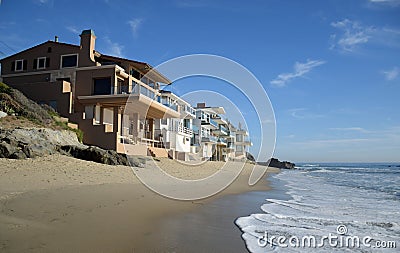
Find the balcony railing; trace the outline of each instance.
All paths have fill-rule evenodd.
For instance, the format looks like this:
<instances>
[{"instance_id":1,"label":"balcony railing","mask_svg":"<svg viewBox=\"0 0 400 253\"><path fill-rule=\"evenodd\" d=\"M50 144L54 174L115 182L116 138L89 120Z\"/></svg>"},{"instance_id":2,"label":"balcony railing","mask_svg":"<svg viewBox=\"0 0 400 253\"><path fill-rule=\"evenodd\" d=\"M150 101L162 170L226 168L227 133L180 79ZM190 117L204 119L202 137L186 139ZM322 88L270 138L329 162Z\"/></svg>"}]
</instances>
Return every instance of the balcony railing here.
<instances>
[{"instance_id":1,"label":"balcony railing","mask_svg":"<svg viewBox=\"0 0 400 253\"><path fill-rule=\"evenodd\" d=\"M163 105L170 108L170 109L174 109L172 110L178 111L178 105L175 104L163 103Z\"/></svg>"},{"instance_id":2,"label":"balcony railing","mask_svg":"<svg viewBox=\"0 0 400 253\"><path fill-rule=\"evenodd\" d=\"M218 127L218 123L212 119L210 119L209 123L214 126L217 127Z\"/></svg>"},{"instance_id":3,"label":"balcony railing","mask_svg":"<svg viewBox=\"0 0 400 253\"><path fill-rule=\"evenodd\" d=\"M113 86L111 89L111 94L139 94L143 95L152 99L156 99L158 101L159 96L156 91L142 84L135 81L134 82L133 80L131 85L118 85L116 89Z\"/></svg>"},{"instance_id":4,"label":"balcony railing","mask_svg":"<svg viewBox=\"0 0 400 253\"><path fill-rule=\"evenodd\" d=\"M227 142L225 138L219 138L218 141L218 143L227 145Z\"/></svg>"},{"instance_id":5,"label":"balcony railing","mask_svg":"<svg viewBox=\"0 0 400 253\"><path fill-rule=\"evenodd\" d=\"M208 136L203 136L202 138L202 142L216 142L214 143L218 142L218 137L211 135L206 135Z\"/></svg>"},{"instance_id":6,"label":"balcony railing","mask_svg":"<svg viewBox=\"0 0 400 253\"><path fill-rule=\"evenodd\" d=\"M215 127L216 128L218 128L218 123L213 120L214 119L208 118L210 119L202 119L201 123L203 124L201 125L211 125Z\"/></svg>"},{"instance_id":7,"label":"balcony railing","mask_svg":"<svg viewBox=\"0 0 400 253\"><path fill-rule=\"evenodd\" d=\"M195 109L190 106L186 105L183 105L182 108L183 112L185 112L193 116L195 116L195 111L196 113Z\"/></svg>"},{"instance_id":8,"label":"balcony railing","mask_svg":"<svg viewBox=\"0 0 400 253\"><path fill-rule=\"evenodd\" d=\"M172 131L185 134L189 135L193 135L193 130L187 127L186 127L182 125L184 124L180 123L176 125L174 125L174 127L169 126L169 130Z\"/></svg>"},{"instance_id":9,"label":"balcony railing","mask_svg":"<svg viewBox=\"0 0 400 253\"><path fill-rule=\"evenodd\" d=\"M225 133L227 134L228 133L228 129L222 125L219 125L219 129Z\"/></svg>"}]
</instances>

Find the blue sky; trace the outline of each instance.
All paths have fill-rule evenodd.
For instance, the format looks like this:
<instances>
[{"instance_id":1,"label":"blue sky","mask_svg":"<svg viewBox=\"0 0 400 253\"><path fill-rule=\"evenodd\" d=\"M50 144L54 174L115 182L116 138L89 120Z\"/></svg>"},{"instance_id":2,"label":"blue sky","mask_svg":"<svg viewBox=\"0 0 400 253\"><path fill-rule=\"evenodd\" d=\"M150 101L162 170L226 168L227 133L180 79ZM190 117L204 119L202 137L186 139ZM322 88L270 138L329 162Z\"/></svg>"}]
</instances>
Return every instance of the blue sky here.
<instances>
[{"instance_id":1,"label":"blue sky","mask_svg":"<svg viewBox=\"0 0 400 253\"><path fill-rule=\"evenodd\" d=\"M254 1L197 1L187 0L165 1L75 1L40 0L36 1L1 0L0 9L0 58L59 36L61 42L78 44L80 31L92 28L97 36L96 49L101 52L148 62L154 66L173 58L188 54L214 54L229 58L243 65L257 77L266 90L274 108L277 125L276 157L297 162L321 161L367 162L400 161L400 0L362 0L288 1L276 0ZM174 84L171 89L179 94L198 89L212 89L215 81L207 79L200 80L188 78L185 84ZM246 114L248 104L239 99L235 104ZM250 132L257 133L250 117L247 121ZM233 90L227 97L238 98ZM257 144L257 137L254 133L252 140Z\"/></svg>"}]
</instances>

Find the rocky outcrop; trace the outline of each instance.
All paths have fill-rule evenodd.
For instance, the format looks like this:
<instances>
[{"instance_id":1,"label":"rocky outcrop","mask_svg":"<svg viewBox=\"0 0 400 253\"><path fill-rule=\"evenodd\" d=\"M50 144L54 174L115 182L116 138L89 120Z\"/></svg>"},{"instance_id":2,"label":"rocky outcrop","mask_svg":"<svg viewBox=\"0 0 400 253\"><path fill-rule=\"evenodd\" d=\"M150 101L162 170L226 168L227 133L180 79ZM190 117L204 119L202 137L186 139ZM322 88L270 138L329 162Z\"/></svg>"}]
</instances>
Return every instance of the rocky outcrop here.
<instances>
[{"instance_id":1,"label":"rocky outcrop","mask_svg":"<svg viewBox=\"0 0 400 253\"><path fill-rule=\"evenodd\" d=\"M272 158L268 160L269 161L262 164L267 165L271 167L274 167L282 169L295 169L295 164L287 161L279 161L279 160L275 158Z\"/></svg>"},{"instance_id":2,"label":"rocky outcrop","mask_svg":"<svg viewBox=\"0 0 400 253\"><path fill-rule=\"evenodd\" d=\"M68 131L53 130L45 128L33 128L29 129L19 128L14 129L0 130L0 157L5 158L21 159L26 158L32 158L40 156L54 154L58 152L57 147L65 145L70 145L83 146L77 139L75 133Z\"/></svg>"},{"instance_id":3,"label":"rocky outcrop","mask_svg":"<svg viewBox=\"0 0 400 253\"><path fill-rule=\"evenodd\" d=\"M111 165L129 165L129 163L126 156L119 154L113 150L105 150L97 147L91 146L83 146L65 145L58 148L62 153L66 152L65 153L79 159L101 163Z\"/></svg>"},{"instance_id":4,"label":"rocky outcrop","mask_svg":"<svg viewBox=\"0 0 400 253\"><path fill-rule=\"evenodd\" d=\"M112 165L129 165L141 167L143 163L136 158L132 158L128 161L126 156L111 150L105 150L97 147L84 145L79 142L75 133L67 130L55 130L44 128L32 128L28 129L20 128L8 129L6 130L0 129L0 158L22 159L27 158L31 158L58 153L89 161Z\"/></svg>"},{"instance_id":5,"label":"rocky outcrop","mask_svg":"<svg viewBox=\"0 0 400 253\"><path fill-rule=\"evenodd\" d=\"M271 158L269 161L270 165L268 166L275 167L283 169L295 169L295 164L287 161L279 161L279 160L275 158Z\"/></svg>"}]
</instances>

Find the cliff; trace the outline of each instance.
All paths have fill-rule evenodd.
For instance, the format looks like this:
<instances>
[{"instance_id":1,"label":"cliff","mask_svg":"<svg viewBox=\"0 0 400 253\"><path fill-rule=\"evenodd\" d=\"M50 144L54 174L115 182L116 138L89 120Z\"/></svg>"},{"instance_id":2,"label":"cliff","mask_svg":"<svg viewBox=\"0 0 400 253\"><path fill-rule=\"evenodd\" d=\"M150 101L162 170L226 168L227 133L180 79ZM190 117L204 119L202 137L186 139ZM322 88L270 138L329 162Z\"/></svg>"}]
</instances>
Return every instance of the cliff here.
<instances>
[{"instance_id":1,"label":"cliff","mask_svg":"<svg viewBox=\"0 0 400 253\"><path fill-rule=\"evenodd\" d=\"M66 122L62 121L58 121L59 117L54 110L47 106L41 106L26 97L20 92L7 86L3 83L0 83L0 119L0 158L20 159L31 158L59 153L66 155L72 156L79 159L112 165L128 165L141 166L141 163L135 158L130 158L130 164L127 157L112 150L105 150L97 147L84 145L80 142L83 133L79 130L69 128Z\"/></svg>"}]
</instances>

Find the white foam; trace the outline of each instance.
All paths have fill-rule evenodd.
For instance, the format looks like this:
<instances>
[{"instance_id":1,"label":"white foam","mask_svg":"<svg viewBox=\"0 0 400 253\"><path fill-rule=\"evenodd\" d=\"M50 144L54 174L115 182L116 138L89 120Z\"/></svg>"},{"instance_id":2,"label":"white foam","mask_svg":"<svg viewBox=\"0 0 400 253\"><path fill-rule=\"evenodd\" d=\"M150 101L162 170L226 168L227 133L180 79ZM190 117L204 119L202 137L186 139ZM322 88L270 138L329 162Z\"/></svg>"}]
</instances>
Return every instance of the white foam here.
<instances>
[{"instance_id":1,"label":"white foam","mask_svg":"<svg viewBox=\"0 0 400 253\"><path fill-rule=\"evenodd\" d=\"M284 171L274 177L284 182L289 189L288 193L293 199L283 200L267 198L267 203L262 205L261 209L264 213L255 214L245 217L237 218L236 223L243 232L242 236L250 252L265 252L266 248L261 248L257 243L258 238L266 231L272 235L296 236L301 237L305 235L326 236L330 233L336 233L337 225L346 224L349 235L355 235L360 237L367 236L382 240L388 240L392 239L399 242L400 236L400 222L399 199L394 199L383 192L355 188L331 184L325 178L315 177L304 171ZM271 248L267 246L268 250L281 251L279 247ZM296 249L285 248L284 251L293 250L297 253ZM324 249L329 252L334 248L329 247ZM315 249L318 253L323 249ZM365 248L355 250L365 250Z\"/></svg>"}]
</instances>

